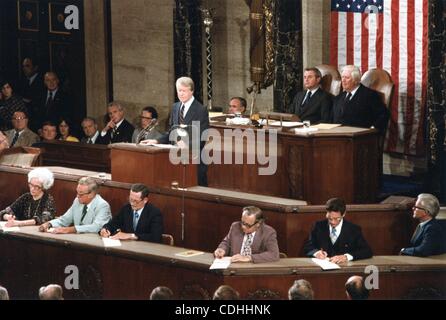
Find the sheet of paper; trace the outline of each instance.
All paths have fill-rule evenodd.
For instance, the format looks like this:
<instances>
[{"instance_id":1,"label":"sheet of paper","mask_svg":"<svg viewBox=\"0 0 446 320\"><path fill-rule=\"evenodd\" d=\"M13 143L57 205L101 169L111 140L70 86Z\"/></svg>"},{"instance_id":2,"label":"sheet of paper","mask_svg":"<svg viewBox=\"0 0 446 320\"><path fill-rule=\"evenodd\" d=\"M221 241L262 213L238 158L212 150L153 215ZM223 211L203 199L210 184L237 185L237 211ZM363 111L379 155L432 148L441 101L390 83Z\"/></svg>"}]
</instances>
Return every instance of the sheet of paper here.
<instances>
[{"instance_id":1,"label":"sheet of paper","mask_svg":"<svg viewBox=\"0 0 446 320\"><path fill-rule=\"evenodd\" d=\"M298 128L294 129L295 133L298 134L304 134L312 132L315 132L319 130L319 129L314 127L310 127L308 128Z\"/></svg>"},{"instance_id":2,"label":"sheet of paper","mask_svg":"<svg viewBox=\"0 0 446 320\"><path fill-rule=\"evenodd\" d=\"M169 149L173 149L178 148L177 146L169 144L150 144L148 145L160 148Z\"/></svg>"},{"instance_id":3,"label":"sheet of paper","mask_svg":"<svg viewBox=\"0 0 446 320\"><path fill-rule=\"evenodd\" d=\"M268 123L268 125L273 126L292 127L294 127L303 126L303 122L286 121L282 121L282 125L281 122L278 120L269 120ZM265 125L267 124L267 120L266 119L263 119L259 120L259 122L260 124Z\"/></svg>"},{"instance_id":4,"label":"sheet of paper","mask_svg":"<svg viewBox=\"0 0 446 320\"><path fill-rule=\"evenodd\" d=\"M188 251L180 252L175 254L176 256L187 257L191 257L203 254L205 253L203 251L189 250Z\"/></svg>"},{"instance_id":5,"label":"sheet of paper","mask_svg":"<svg viewBox=\"0 0 446 320\"><path fill-rule=\"evenodd\" d=\"M3 232L7 232L20 231L20 228L17 226L11 227L7 227L5 226L7 222L8 221L1 221L0 224L0 226L3 231Z\"/></svg>"},{"instance_id":6,"label":"sheet of paper","mask_svg":"<svg viewBox=\"0 0 446 320\"><path fill-rule=\"evenodd\" d=\"M335 128L341 126L341 124L334 124L324 123L320 123L311 127L317 128L323 130Z\"/></svg>"},{"instance_id":7,"label":"sheet of paper","mask_svg":"<svg viewBox=\"0 0 446 320\"><path fill-rule=\"evenodd\" d=\"M113 239L107 238L102 238L104 246L105 247L114 247L121 246L121 242L122 241Z\"/></svg>"},{"instance_id":8,"label":"sheet of paper","mask_svg":"<svg viewBox=\"0 0 446 320\"><path fill-rule=\"evenodd\" d=\"M222 258L215 258L213 262L209 269L211 270L216 269L227 269L231 263L231 257L224 257Z\"/></svg>"},{"instance_id":9,"label":"sheet of paper","mask_svg":"<svg viewBox=\"0 0 446 320\"><path fill-rule=\"evenodd\" d=\"M321 270L332 270L339 269L342 268L338 265L329 261L328 259L323 260L323 259L312 258L312 261L318 265L323 269Z\"/></svg>"}]
</instances>

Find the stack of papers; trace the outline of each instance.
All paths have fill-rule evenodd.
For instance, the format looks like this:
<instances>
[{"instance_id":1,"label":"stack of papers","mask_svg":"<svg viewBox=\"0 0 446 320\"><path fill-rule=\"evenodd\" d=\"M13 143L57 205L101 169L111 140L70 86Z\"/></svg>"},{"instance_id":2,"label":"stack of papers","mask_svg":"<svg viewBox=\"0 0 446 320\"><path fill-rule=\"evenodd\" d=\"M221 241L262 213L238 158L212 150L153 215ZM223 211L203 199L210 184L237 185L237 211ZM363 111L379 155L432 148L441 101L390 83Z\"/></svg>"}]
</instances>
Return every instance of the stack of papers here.
<instances>
[{"instance_id":1,"label":"stack of papers","mask_svg":"<svg viewBox=\"0 0 446 320\"><path fill-rule=\"evenodd\" d=\"M5 226L7 222L8 221L2 221L1 223L0 221L0 226L4 233L5 232L9 232L20 231L20 228L17 226L11 227L7 227Z\"/></svg>"},{"instance_id":2,"label":"stack of papers","mask_svg":"<svg viewBox=\"0 0 446 320\"><path fill-rule=\"evenodd\" d=\"M121 246L121 242L122 241L113 239L107 238L102 238L104 246L105 247L114 247Z\"/></svg>"},{"instance_id":3,"label":"stack of papers","mask_svg":"<svg viewBox=\"0 0 446 320\"><path fill-rule=\"evenodd\" d=\"M227 269L231 263L231 257L224 257L222 258L215 258L213 262L209 269L211 270L216 269Z\"/></svg>"},{"instance_id":4,"label":"stack of papers","mask_svg":"<svg viewBox=\"0 0 446 320\"><path fill-rule=\"evenodd\" d=\"M323 269L321 270L329 270L340 269L340 266L334 263L330 262L328 258L324 260L322 259L312 258L312 261L318 265Z\"/></svg>"}]
</instances>

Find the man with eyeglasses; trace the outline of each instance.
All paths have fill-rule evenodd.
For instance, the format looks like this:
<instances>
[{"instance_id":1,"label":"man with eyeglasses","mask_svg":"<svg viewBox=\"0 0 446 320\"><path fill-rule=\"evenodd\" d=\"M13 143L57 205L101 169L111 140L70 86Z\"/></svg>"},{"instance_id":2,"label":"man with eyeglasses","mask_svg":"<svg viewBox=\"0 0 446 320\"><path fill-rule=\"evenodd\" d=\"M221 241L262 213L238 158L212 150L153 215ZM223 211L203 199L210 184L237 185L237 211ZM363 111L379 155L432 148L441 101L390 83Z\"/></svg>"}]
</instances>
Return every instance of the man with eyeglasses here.
<instances>
[{"instance_id":1,"label":"man with eyeglasses","mask_svg":"<svg viewBox=\"0 0 446 320\"><path fill-rule=\"evenodd\" d=\"M10 148L15 147L20 147L24 146L27 147L32 145L40 140L39 136L28 128L28 118L26 113L22 111L15 111L12 117L12 121L13 129L6 131L5 133L8 139L9 144Z\"/></svg>"},{"instance_id":2,"label":"man with eyeglasses","mask_svg":"<svg viewBox=\"0 0 446 320\"><path fill-rule=\"evenodd\" d=\"M400 255L418 256L423 257L445 253L446 253L446 232L440 224L436 217L440 209L440 205L438 199L433 195L424 193L419 195L418 196L415 205L412 209L413 214L413 218L418 220L419 224L416 229L411 239L409 247L401 249Z\"/></svg>"},{"instance_id":3,"label":"man with eyeglasses","mask_svg":"<svg viewBox=\"0 0 446 320\"><path fill-rule=\"evenodd\" d=\"M279 251L276 231L270 226L264 223L265 218L261 209L253 206L243 207L241 221L233 222L230 228L229 232L214 252L215 258L221 258L225 256L231 256L231 262L249 262L258 263L279 261Z\"/></svg>"},{"instance_id":4,"label":"man with eyeglasses","mask_svg":"<svg viewBox=\"0 0 446 320\"><path fill-rule=\"evenodd\" d=\"M76 189L77 195L73 202L72 206L61 216L43 224L39 227L39 231L44 232L50 231L57 234L78 233L98 233L102 226L111 219L111 213L110 206L98 193L98 185L94 179L90 177L82 177L79 181Z\"/></svg>"},{"instance_id":5,"label":"man with eyeglasses","mask_svg":"<svg viewBox=\"0 0 446 320\"><path fill-rule=\"evenodd\" d=\"M163 219L160 210L149 202L149 189L144 184L132 184L129 196L129 203L123 206L117 215L115 215L111 221L103 226L100 232L100 235L107 238L123 240L139 240L158 243L162 243L163 223Z\"/></svg>"},{"instance_id":6,"label":"man with eyeglasses","mask_svg":"<svg viewBox=\"0 0 446 320\"><path fill-rule=\"evenodd\" d=\"M372 251L368 244L364 238L360 227L344 219L346 211L346 204L341 198L332 198L327 201L326 206L326 220L317 221L314 225L307 241L304 246L304 251L307 256L322 259L328 259L332 262L338 264L353 260L367 259L373 256Z\"/></svg>"},{"instance_id":7,"label":"man with eyeglasses","mask_svg":"<svg viewBox=\"0 0 446 320\"><path fill-rule=\"evenodd\" d=\"M133 133L132 139L132 143L139 143L144 140L150 139L154 139L156 140L160 139L163 135L155 128L158 124L157 120L158 118L158 114L155 108L151 106L147 106L142 109L140 116L140 128L136 128Z\"/></svg>"}]
</instances>

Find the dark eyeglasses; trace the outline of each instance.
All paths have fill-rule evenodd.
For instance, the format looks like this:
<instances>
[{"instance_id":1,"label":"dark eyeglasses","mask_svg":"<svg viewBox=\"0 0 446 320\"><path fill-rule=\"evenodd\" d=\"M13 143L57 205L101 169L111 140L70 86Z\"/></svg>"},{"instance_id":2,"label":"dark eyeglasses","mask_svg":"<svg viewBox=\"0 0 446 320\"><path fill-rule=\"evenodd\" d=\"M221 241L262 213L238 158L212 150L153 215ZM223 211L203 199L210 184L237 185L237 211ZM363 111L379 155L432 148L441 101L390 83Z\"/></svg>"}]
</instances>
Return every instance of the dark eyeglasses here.
<instances>
[{"instance_id":1,"label":"dark eyeglasses","mask_svg":"<svg viewBox=\"0 0 446 320\"><path fill-rule=\"evenodd\" d=\"M252 228L253 227L260 222L258 221L254 222L253 224L249 224L243 221L241 221L242 226L244 226L248 228Z\"/></svg>"},{"instance_id":2,"label":"dark eyeglasses","mask_svg":"<svg viewBox=\"0 0 446 320\"><path fill-rule=\"evenodd\" d=\"M140 116L141 120L142 119L152 120L153 118L152 117L148 117Z\"/></svg>"},{"instance_id":3,"label":"dark eyeglasses","mask_svg":"<svg viewBox=\"0 0 446 320\"><path fill-rule=\"evenodd\" d=\"M421 210L426 212L428 211L424 208L416 206L414 206L413 205L412 210L418 210L416 209Z\"/></svg>"}]
</instances>

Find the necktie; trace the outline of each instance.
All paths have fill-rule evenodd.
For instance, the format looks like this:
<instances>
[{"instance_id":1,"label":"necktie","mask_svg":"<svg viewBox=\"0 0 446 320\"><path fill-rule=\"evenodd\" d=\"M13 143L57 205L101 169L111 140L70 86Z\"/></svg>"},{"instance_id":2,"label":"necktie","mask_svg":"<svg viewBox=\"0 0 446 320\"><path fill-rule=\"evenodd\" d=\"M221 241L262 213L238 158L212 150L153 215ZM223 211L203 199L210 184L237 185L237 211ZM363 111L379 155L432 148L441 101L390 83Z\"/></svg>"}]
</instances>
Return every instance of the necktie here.
<instances>
[{"instance_id":1,"label":"necktie","mask_svg":"<svg viewBox=\"0 0 446 320\"><path fill-rule=\"evenodd\" d=\"M10 145L10 147L13 147L14 145L17 141L19 137L19 131L16 131L12 141Z\"/></svg>"},{"instance_id":2,"label":"necktie","mask_svg":"<svg viewBox=\"0 0 446 320\"><path fill-rule=\"evenodd\" d=\"M345 99L345 102L349 102L351 98L352 94L349 92L348 92Z\"/></svg>"},{"instance_id":3,"label":"necktie","mask_svg":"<svg viewBox=\"0 0 446 320\"><path fill-rule=\"evenodd\" d=\"M252 234L247 234L247 237L245 242L243 246L243 249L241 254L244 256L251 256L251 247L253 239L253 234L251 233Z\"/></svg>"},{"instance_id":4,"label":"necktie","mask_svg":"<svg viewBox=\"0 0 446 320\"><path fill-rule=\"evenodd\" d=\"M422 228L421 228L420 224L418 224L413 234L411 239L411 243L414 243L416 239L419 235L421 231Z\"/></svg>"},{"instance_id":5,"label":"necktie","mask_svg":"<svg viewBox=\"0 0 446 320\"><path fill-rule=\"evenodd\" d=\"M111 137L112 140L116 135L117 133L117 127L116 126L112 128Z\"/></svg>"},{"instance_id":6,"label":"necktie","mask_svg":"<svg viewBox=\"0 0 446 320\"><path fill-rule=\"evenodd\" d=\"M302 104L304 106L306 106L308 104L312 94L310 93L312 92L308 90L305 98Z\"/></svg>"},{"instance_id":7,"label":"necktie","mask_svg":"<svg viewBox=\"0 0 446 320\"><path fill-rule=\"evenodd\" d=\"M184 114L185 106L183 103L180 109L179 120L179 124L184 124Z\"/></svg>"},{"instance_id":8,"label":"necktie","mask_svg":"<svg viewBox=\"0 0 446 320\"><path fill-rule=\"evenodd\" d=\"M85 216L87 212L88 207L86 206L88 205L84 205L82 213L81 221L80 222L82 223Z\"/></svg>"},{"instance_id":9,"label":"necktie","mask_svg":"<svg viewBox=\"0 0 446 320\"><path fill-rule=\"evenodd\" d=\"M88 138L87 142L88 144L92 144L93 143L91 138Z\"/></svg>"},{"instance_id":10,"label":"necktie","mask_svg":"<svg viewBox=\"0 0 446 320\"><path fill-rule=\"evenodd\" d=\"M136 231L136 228L138 223L139 215L137 211L134 211L133 224L133 230Z\"/></svg>"},{"instance_id":11,"label":"necktie","mask_svg":"<svg viewBox=\"0 0 446 320\"><path fill-rule=\"evenodd\" d=\"M46 103L46 108L48 109L52 103L53 101L53 92L51 91L49 91L49 95Z\"/></svg>"},{"instance_id":12,"label":"necktie","mask_svg":"<svg viewBox=\"0 0 446 320\"><path fill-rule=\"evenodd\" d=\"M330 238L333 245L335 243L337 239L337 235L336 230L335 228L332 228L332 233L331 231Z\"/></svg>"}]
</instances>

